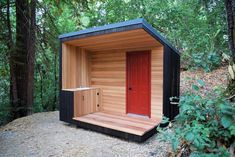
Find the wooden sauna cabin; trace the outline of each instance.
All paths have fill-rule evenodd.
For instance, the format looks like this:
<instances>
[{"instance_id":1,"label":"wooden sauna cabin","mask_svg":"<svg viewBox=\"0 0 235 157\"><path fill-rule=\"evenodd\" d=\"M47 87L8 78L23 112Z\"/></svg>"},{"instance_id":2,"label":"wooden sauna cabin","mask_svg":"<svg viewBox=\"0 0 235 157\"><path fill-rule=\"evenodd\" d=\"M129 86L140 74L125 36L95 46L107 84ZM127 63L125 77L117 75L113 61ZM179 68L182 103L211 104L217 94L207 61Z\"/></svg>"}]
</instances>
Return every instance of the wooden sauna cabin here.
<instances>
[{"instance_id":1,"label":"wooden sauna cabin","mask_svg":"<svg viewBox=\"0 0 235 157\"><path fill-rule=\"evenodd\" d=\"M178 106L170 104L169 98L173 96L179 96L180 58L179 53L170 44L143 19L133 20L102 26L65 34L59 36L60 42L60 120L65 122L74 124L79 127L92 130L133 141L142 142L156 132L156 128L160 123L163 115L172 119L178 114Z\"/></svg>"}]
</instances>

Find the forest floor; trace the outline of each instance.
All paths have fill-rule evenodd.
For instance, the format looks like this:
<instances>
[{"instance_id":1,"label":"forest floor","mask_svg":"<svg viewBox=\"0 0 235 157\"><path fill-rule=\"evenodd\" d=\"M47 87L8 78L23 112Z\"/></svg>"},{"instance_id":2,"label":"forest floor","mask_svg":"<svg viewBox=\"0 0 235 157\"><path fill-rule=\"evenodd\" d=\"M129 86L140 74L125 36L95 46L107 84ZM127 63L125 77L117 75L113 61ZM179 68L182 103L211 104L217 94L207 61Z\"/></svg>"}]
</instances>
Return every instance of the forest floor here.
<instances>
[{"instance_id":1,"label":"forest floor","mask_svg":"<svg viewBox=\"0 0 235 157\"><path fill-rule=\"evenodd\" d=\"M205 84L205 85L200 91L202 95L206 95L209 92L213 91L213 88L218 87L225 89L228 83L228 67L226 66L224 66L220 68L213 71L209 73L206 73L201 70L193 71L182 71L181 74L180 87L180 91L181 95L185 93L186 91L190 91L192 86L192 84L197 84L197 80L199 79L203 81Z\"/></svg>"},{"instance_id":2,"label":"forest floor","mask_svg":"<svg viewBox=\"0 0 235 157\"><path fill-rule=\"evenodd\" d=\"M85 157L129 157L136 157L167 156L167 151L169 148L169 144L157 140L157 135L153 136L152 138L141 144L126 141L122 140L102 134L78 128L72 125L68 125L58 120L59 112L55 111L56 112L49 112L33 114L33 115L15 120L4 127L0 131L0 156L3 157L17 156L42 157L54 157L61 156L70 157L74 156Z\"/></svg>"},{"instance_id":3,"label":"forest floor","mask_svg":"<svg viewBox=\"0 0 235 157\"><path fill-rule=\"evenodd\" d=\"M0 129L0 156L3 157L19 156L46 157L48 156L53 157L61 156L98 157L128 157L126 156L135 157L149 157L153 156L160 157L169 156L170 144L166 142L160 142L158 133L145 142L140 144L126 141L120 139L94 132L78 128L59 121L59 111L52 112L36 113L30 116L24 117L13 121ZM206 94L209 91L211 91L213 86L220 86L225 87L227 80L227 68L225 67L216 70L210 73L205 73L201 71L185 71L181 73L181 93L191 89L191 84L195 82L196 79L203 79L206 85L202 92Z\"/></svg>"}]
</instances>

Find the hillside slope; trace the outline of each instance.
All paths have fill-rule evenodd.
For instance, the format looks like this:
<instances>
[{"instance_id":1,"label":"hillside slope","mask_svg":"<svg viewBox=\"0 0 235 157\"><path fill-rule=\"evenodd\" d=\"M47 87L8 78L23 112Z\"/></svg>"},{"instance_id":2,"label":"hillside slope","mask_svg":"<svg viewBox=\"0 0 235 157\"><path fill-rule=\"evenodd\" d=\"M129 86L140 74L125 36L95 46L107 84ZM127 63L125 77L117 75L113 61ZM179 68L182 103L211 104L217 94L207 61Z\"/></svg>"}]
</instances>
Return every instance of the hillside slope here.
<instances>
[{"instance_id":1,"label":"hillside slope","mask_svg":"<svg viewBox=\"0 0 235 157\"><path fill-rule=\"evenodd\" d=\"M158 135L153 136L152 138L141 144L125 141L98 133L81 129L71 125L59 121L59 111L47 112L34 114L30 116L14 120L14 121L1 128L0 129L0 157L19 156L44 156L65 156L98 157L113 157L115 156L124 157L128 156L133 157L145 157L158 156L160 157L167 156L170 148L170 144L158 141ZM205 73L201 71L192 71L194 72L186 71L181 73L181 93L191 89L191 85L196 79L203 79L206 85L202 92L206 94L209 90L210 92L214 86L220 86L225 87L227 82L227 67L223 67L210 73Z\"/></svg>"}]
</instances>

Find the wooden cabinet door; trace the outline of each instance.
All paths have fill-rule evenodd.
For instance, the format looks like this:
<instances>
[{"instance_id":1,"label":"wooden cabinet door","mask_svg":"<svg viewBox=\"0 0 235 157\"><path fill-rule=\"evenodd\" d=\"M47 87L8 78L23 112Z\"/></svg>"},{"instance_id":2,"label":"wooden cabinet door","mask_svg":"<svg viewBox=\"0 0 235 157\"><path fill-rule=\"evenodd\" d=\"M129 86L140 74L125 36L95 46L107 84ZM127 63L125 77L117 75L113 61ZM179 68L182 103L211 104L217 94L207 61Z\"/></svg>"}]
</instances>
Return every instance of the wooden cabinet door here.
<instances>
[{"instance_id":1,"label":"wooden cabinet door","mask_svg":"<svg viewBox=\"0 0 235 157\"><path fill-rule=\"evenodd\" d=\"M77 91L75 92L74 93L74 117L79 117L79 116L83 115L83 105L82 92L81 91Z\"/></svg>"},{"instance_id":2,"label":"wooden cabinet door","mask_svg":"<svg viewBox=\"0 0 235 157\"><path fill-rule=\"evenodd\" d=\"M74 117L78 117L81 116L95 112L100 111L101 109L101 96L100 89L90 89L88 90L84 90L75 92L74 99Z\"/></svg>"},{"instance_id":3,"label":"wooden cabinet door","mask_svg":"<svg viewBox=\"0 0 235 157\"><path fill-rule=\"evenodd\" d=\"M91 113L94 111L93 103L92 99L94 98L92 96L93 90L84 90L83 92L82 90L83 102L83 108L84 106L83 111L84 115Z\"/></svg>"}]
</instances>

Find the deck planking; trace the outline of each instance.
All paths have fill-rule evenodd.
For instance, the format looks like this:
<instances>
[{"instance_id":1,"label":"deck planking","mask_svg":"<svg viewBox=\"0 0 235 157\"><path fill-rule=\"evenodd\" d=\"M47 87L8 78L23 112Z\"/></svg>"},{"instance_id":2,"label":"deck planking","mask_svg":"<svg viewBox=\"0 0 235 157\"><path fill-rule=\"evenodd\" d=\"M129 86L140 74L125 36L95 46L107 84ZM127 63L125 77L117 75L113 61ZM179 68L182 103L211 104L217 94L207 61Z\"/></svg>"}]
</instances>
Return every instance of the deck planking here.
<instances>
[{"instance_id":1,"label":"deck planking","mask_svg":"<svg viewBox=\"0 0 235 157\"><path fill-rule=\"evenodd\" d=\"M94 113L89 114L79 117L75 117L74 120L75 120L91 124L96 125L107 128L132 134L140 136L142 136L146 133L151 130L155 127L160 123L160 118L159 120L147 118L133 117L123 114L119 114L107 112L96 112Z\"/></svg>"}]
</instances>

